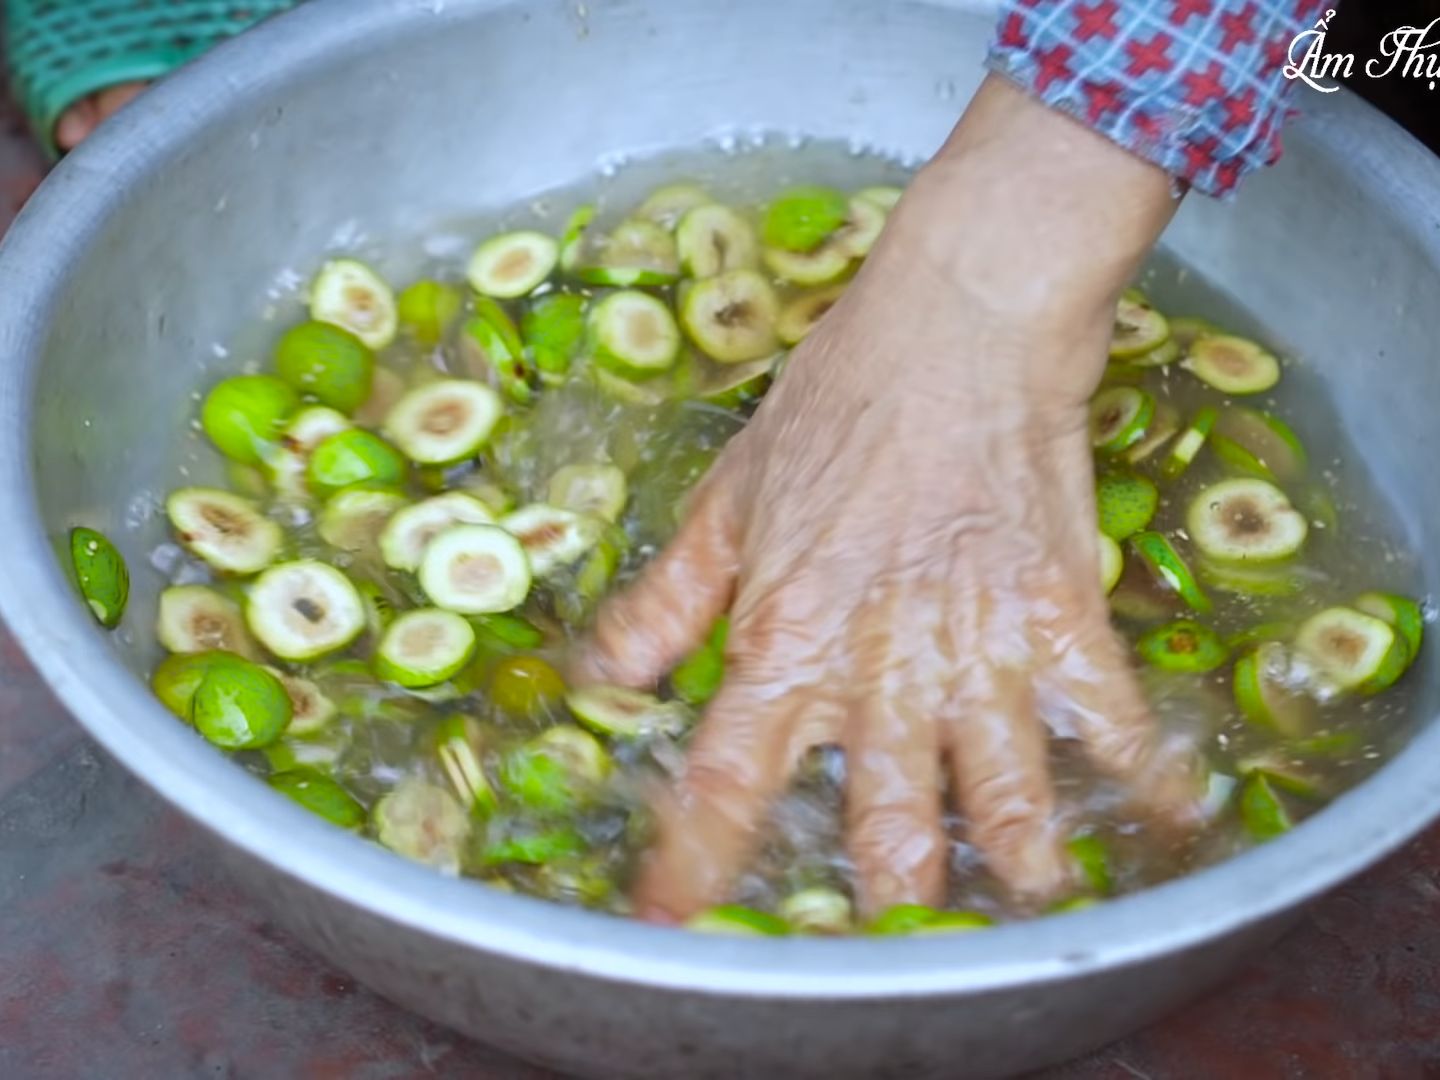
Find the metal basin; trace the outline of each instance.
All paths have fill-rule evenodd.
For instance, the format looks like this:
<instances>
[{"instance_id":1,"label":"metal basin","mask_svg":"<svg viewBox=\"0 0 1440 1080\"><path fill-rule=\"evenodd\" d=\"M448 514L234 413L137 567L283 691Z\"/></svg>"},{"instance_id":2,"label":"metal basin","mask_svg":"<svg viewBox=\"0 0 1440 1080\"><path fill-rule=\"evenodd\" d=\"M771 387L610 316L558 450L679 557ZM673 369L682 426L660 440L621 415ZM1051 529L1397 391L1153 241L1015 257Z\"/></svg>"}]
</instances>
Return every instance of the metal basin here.
<instances>
[{"instance_id":1,"label":"metal basin","mask_svg":"<svg viewBox=\"0 0 1440 1080\"><path fill-rule=\"evenodd\" d=\"M260 354L253 321L281 267L307 272L329 246L357 233L397 238L591 174L602 155L695 143L725 127L802 131L923 157L937 145L975 84L991 18L984 4L842 0L532 0L320 0L217 52L151 95L67 161L32 201L0 250L0 609L58 695L110 752L209 832L260 901L309 945L395 1000L515 1053L583 1073L646 1076L984 1076L1072 1056L1141 1024L1214 982L1280 931L1300 905L1397 846L1440 812L1440 731L1430 724L1377 776L1278 842L1186 879L1080 914L946 940L721 941L559 908L433 875L307 816L205 746L150 698L143 681L157 580L144 561L163 529L153 517L136 528L135 493L172 480L174 448L198 387ZM1228 207L1191 199L1166 240L1200 275L1225 284L1327 381L1342 423L1400 512L1432 587L1440 568L1440 470L1435 469L1440 373L1429 332L1440 303L1440 165L1391 124L1348 95L1306 95L1311 116L1289 133L1290 156ZM116 535L138 572L129 632L104 636L74 596L55 558L65 528L82 520ZM1422 717L1437 711L1430 659L1416 673ZM212 344L241 341L226 358Z\"/></svg>"}]
</instances>

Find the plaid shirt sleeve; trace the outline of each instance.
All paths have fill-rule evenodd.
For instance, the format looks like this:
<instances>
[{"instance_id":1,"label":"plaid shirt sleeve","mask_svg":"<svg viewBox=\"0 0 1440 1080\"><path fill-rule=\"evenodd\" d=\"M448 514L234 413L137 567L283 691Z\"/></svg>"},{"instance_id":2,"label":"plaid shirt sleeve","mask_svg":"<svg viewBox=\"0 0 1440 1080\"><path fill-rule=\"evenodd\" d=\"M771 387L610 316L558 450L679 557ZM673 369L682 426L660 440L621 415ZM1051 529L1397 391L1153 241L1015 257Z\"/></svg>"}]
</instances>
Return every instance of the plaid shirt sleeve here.
<instances>
[{"instance_id":1,"label":"plaid shirt sleeve","mask_svg":"<svg viewBox=\"0 0 1440 1080\"><path fill-rule=\"evenodd\" d=\"M1281 73L1291 41L1324 12L1326 0L1003 0L987 64L1053 107L1064 110L1124 147L1158 165L1182 184L1219 197L1231 194L1246 173L1279 159L1281 129L1290 82Z\"/></svg>"}]
</instances>

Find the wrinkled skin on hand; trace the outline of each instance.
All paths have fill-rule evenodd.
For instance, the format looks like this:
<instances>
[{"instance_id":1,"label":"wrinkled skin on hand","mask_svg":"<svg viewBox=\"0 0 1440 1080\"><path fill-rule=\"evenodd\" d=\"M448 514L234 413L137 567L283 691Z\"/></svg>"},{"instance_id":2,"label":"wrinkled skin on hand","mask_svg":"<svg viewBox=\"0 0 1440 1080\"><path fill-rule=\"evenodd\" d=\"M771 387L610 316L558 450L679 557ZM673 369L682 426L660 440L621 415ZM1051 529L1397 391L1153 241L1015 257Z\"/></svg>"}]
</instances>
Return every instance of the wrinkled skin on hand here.
<instances>
[{"instance_id":1,"label":"wrinkled skin on hand","mask_svg":"<svg viewBox=\"0 0 1440 1080\"><path fill-rule=\"evenodd\" d=\"M1022 904L1039 904L1071 883L1047 761L1051 733L1074 735L1098 768L1127 782L1139 805L1160 824L1194 820L1196 777L1185 749L1162 740L1110 623L1099 577L1086 401L1103 368L1118 285L1046 319L1018 319L977 290L957 289L953 275L929 254L924 196L903 201L859 278L799 349L748 427L727 448L695 494L679 534L630 589L602 609L581 678L650 687L704 636L714 617L731 611L724 685L695 732L685 773L657 807L657 837L634 886L638 912L654 920L677 920L721 899L755 847L767 812L809 747L834 743L847 753L846 830L862 912L902 902L943 903L949 845L941 827L946 783L990 868Z\"/></svg>"}]
</instances>

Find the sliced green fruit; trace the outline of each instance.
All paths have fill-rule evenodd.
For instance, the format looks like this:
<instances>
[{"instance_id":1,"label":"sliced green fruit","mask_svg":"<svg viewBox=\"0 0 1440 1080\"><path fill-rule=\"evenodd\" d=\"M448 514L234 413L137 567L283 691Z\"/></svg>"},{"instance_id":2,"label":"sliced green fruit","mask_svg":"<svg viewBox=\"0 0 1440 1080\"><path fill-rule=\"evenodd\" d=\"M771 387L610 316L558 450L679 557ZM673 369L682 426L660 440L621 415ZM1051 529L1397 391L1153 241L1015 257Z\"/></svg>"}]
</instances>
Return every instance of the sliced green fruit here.
<instances>
[{"instance_id":1,"label":"sliced green fruit","mask_svg":"<svg viewBox=\"0 0 1440 1080\"><path fill-rule=\"evenodd\" d=\"M534 656L512 656L499 661L490 675L489 696L494 706L511 717L526 719L535 719L553 714L566 693L565 681L556 668L544 660Z\"/></svg>"},{"instance_id":2,"label":"sliced green fruit","mask_svg":"<svg viewBox=\"0 0 1440 1080\"><path fill-rule=\"evenodd\" d=\"M1075 863L1087 887L1096 894L1106 896L1112 892L1114 883L1110 862L1110 854L1108 846L1102 838L1092 833L1084 833L1071 838L1066 844L1066 849Z\"/></svg>"},{"instance_id":3,"label":"sliced green fruit","mask_svg":"<svg viewBox=\"0 0 1440 1080\"><path fill-rule=\"evenodd\" d=\"M737 211L719 204L712 203L690 209L680 221L676 231L676 244L681 268L693 278L711 277L731 270L756 268L759 263L759 245L751 224Z\"/></svg>"},{"instance_id":4,"label":"sliced green fruit","mask_svg":"<svg viewBox=\"0 0 1440 1080\"><path fill-rule=\"evenodd\" d=\"M649 221L666 229L675 229L688 212L714 201L701 185L689 182L679 182L657 188L641 203L636 212L636 217Z\"/></svg>"},{"instance_id":5,"label":"sliced green fruit","mask_svg":"<svg viewBox=\"0 0 1440 1080\"><path fill-rule=\"evenodd\" d=\"M260 465L273 454L285 425L300 403L299 395L289 384L275 377L262 375L245 375L223 380L210 391L202 405L201 423L206 435L223 455L241 464Z\"/></svg>"},{"instance_id":6,"label":"sliced green fruit","mask_svg":"<svg viewBox=\"0 0 1440 1080\"><path fill-rule=\"evenodd\" d=\"M365 607L367 631L377 639L393 621L395 616L394 603L385 588L373 580L363 579L353 581Z\"/></svg>"},{"instance_id":7,"label":"sliced green fruit","mask_svg":"<svg viewBox=\"0 0 1440 1080\"><path fill-rule=\"evenodd\" d=\"M314 681L302 677L289 675L276 669L266 668L278 679L290 700L292 709L291 721L286 729L286 735L303 737L315 735L324 729L338 714L338 707L332 699L326 695Z\"/></svg>"},{"instance_id":8,"label":"sliced green fruit","mask_svg":"<svg viewBox=\"0 0 1440 1080\"><path fill-rule=\"evenodd\" d=\"M775 328L781 343L787 346L797 345L808 336L821 319L834 305L844 292L844 285L831 287L797 297L786 304L777 317Z\"/></svg>"},{"instance_id":9,"label":"sliced green fruit","mask_svg":"<svg viewBox=\"0 0 1440 1080\"><path fill-rule=\"evenodd\" d=\"M357 485L384 486L397 486L404 482L406 474L406 462L396 448L375 434L360 428L352 428L327 437L310 453L307 465L307 479L310 490L318 496L328 497L343 489Z\"/></svg>"},{"instance_id":10,"label":"sliced green fruit","mask_svg":"<svg viewBox=\"0 0 1440 1080\"><path fill-rule=\"evenodd\" d=\"M1150 424L1144 436L1124 452L1122 458L1131 465L1137 465L1149 459L1179 433L1181 424L1179 411L1170 403L1163 401L1157 401L1155 411Z\"/></svg>"},{"instance_id":11,"label":"sliced green fruit","mask_svg":"<svg viewBox=\"0 0 1440 1080\"><path fill-rule=\"evenodd\" d=\"M418 574L420 585L431 602L437 606L460 614L477 615L510 611L524 601L531 585L531 568L524 549L516 538L498 525L454 525L434 537L425 549Z\"/></svg>"},{"instance_id":12,"label":"sliced green fruit","mask_svg":"<svg viewBox=\"0 0 1440 1080\"><path fill-rule=\"evenodd\" d=\"M681 310L681 318L689 338L708 356L720 363L740 363L768 357L780 348L776 330L780 306L772 287L758 272L743 269L730 271L697 282L687 291Z\"/></svg>"},{"instance_id":13,"label":"sliced green fruit","mask_svg":"<svg viewBox=\"0 0 1440 1080\"><path fill-rule=\"evenodd\" d=\"M1260 843L1270 840L1290 830L1294 826L1291 816L1267 775L1256 771L1247 776L1240 786L1240 814L1243 826L1252 838Z\"/></svg>"},{"instance_id":14,"label":"sliced green fruit","mask_svg":"<svg viewBox=\"0 0 1440 1080\"><path fill-rule=\"evenodd\" d=\"M522 649L538 649L544 644L545 638L544 632L522 617L510 614L489 614L476 617L473 621L483 644L497 643L507 648Z\"/></svg>"},{"instance_id":15,"label":"sliced green fruit","mask_svg":"<svg viewBox=\"0 0 1440 1080\"><path fill-rule=\"evenodd\" d=\"M1214 448L1222 460L1251 474L1287 485L1302 477L1306 471L1308 456L1298 437L1291 428L1278 418L1262 411L1239 406L1231 406L1221 410L1215 426L1215 434L1225 440L1223 447L1218 441Z\"/></svg>"},{"instance_id":16,"label":"sliced green fruit","mask_svg":"<svg viewBox=\"0 0 1440 1080\"><path fill-rule=\"evenodd\" d=\"M822 887L806 888L788 896L778 904L778 917L796 933L838 936L850 933L854 923L853 907L849 898L838 890Z\"/></svg>"},{"instance_id":17,"label":"sliced green fruit","mask_svg":"<svg viewBox=\"0 0 1440 1080\"><path fill-rule=\"evenodd\" d=\"M568 274L573 274L584 264L587 233L597 215L597 208L592 204L582 204L572 212L562 232L559 248L559 262L561 270Z\"/></svg>"},{"instance_id":18,"label":"sliced green fruit","mask_svg":"<svg viewBox=\"0 0 1440 1080\"><path fill-rule=\"evenodd\" d=\"M521 325L522 338L542 381L549 385L557 385L564 382L574 360L581 352L586 337L585 298L577 294L555 293L536 300L523 317Z\"/></svg>"},{"instance_id":19,"label":"sliced green fruit","mask_svg":"<svg viewBox=\"0 0 1440 1080\"><path fill-rule=\"evenodd\" d=\"M887 218L887 211L868 200L852 197L849 201L846 221L827 242L834 245L836 249L851 259L863 259L868 255L883 232Z\"/></svg>"},{"instance_id":20,"label":"sliced green fruit","mask_svg":"<svg viewBox=\"0 0 1440 1080\"><path fill-rule=\"evenodd\" d=\"M1367 592L1356 598L1352 606L1360 612L1382 620L1392 627L1405 646L1409 658L1412 662L1418 656L1423 640L1425 617L1420 605L1408 598L1394 593L1376 592Z\"/></svg>"},{"instance_id":21,"label":"sliced green fruit","mask_svg":"<svg viewBox=\"0 0 1440 1080\"><path fill-rule=\"evenodd\" d=\"M461 615L435 608L422 608L400 614L386 630L379 643L375 660L375 670L378 677L406 688L423 688L435 686L452 678L467 665L475 653L476 639L472 626Z\"/></svg>"},{"instance_id":22,"label":"sliced green fruit","mask_svg":"<svg viewBox=\"0 0 1440 1080\"><path fill-rule=\"evenodd\" d=\"M1123 366L1135 369L1143 375L1145 369L1165 366L1181 358L1182 353L1179 347L1173 339L1166 339L1164 342L1149 350L1124 361L1114 363L1117 368Z\"/></svg>"},{"instance_id":23,"label":"sliced green fruit","mask_svg":"<svg viewBox=\"0 0 1440 1080\"><path fill-rule=\"evenodd\" d=\"M769 246L762 248L762 259L769 270L783 280L799 286L817 286L830 284L843 277L852 265L851 257L837 243L823 243L812 251L800 253Z\"/></svg>"},{"instance_id":24,"label":"sliced green fruit","mask_svg":"<svg viewBox=\"0 0 1440 1080\"><path fill-rule=\"evenodd\" d=\"M484 772L480 758L481 737L479 727L472 719L455 714L441 724L436 735L436 752L447 779L460 802L472 814L486 816L494 812L498 805L498 799Z\"/></svg>"},{"instance_id":25,"label":"sliced green fruit","mask_svg":"<svg viewBox=\"0 0 1440 1080\"><path fill-rule=\"evenodd\" d=\"M1145 632L1137 641L1137 650L1143 659L1152 666L1165 671L1192 673L1208 672L1219 667L1228 659L1229 649L1215 631L1191 620L1179 620Z\"/></svg>"},{"instance_id":26,"label":"sliced green fruit","mask_svg":"<svg viewBox=\"0 0 1440 1080\"><path fill-rule=\"evenodd\" d=\"M899 904L889 908L874 919L866 930L871 935L887 936L963 932L987 928L994 925L994 919L981 913L941 911L920 904Z\"/></svg>"},{"instance_id":27,"label":"sliced green fruit","mask_svg":"<svg viewBox=\"0 0 1440 1080\"><path fill-rule=\"evenodd\" d=\"M621 516L629 497L625 473L613 464L576 464L562 467L550 479L547 490L547 498L550 505L575 513L613 522Z\"/></svg>"},{"instance_id":28,"label":"sliced green fruit","mask_svg":"<svg viewBox=\"0 0 1440 1080\"><path fill-rule=\"evenodd\" d=\"M1162 534L1155 532L1143 532L1132 537L1129 544L1156 580L1172 589L1193 610L1203 613L1211 609L1211 601L1200 587L1186 562Z\"/></svg>"},{"instance_id":29,"label":"sliced green fruit","mask_svg":"<svg viewBox=\"0 0 1440 1080\"><path fill-rule=\"evenodd\" d=\"M1102 475L1097 482L1097 508L1101 531L1116 540L1123 540L1146 527L1153 518L1159 502L1159 494L1155 484L1146 478L1131 473L1111 472Z\"/></svg>"},{"instance_id":30,"label":"sliced green fruit","mask_svg":"<svg viewBox=\"0 0 1440 1080\"><path fill-rule=\"evenodd\" d=\"M866 200L888 212L893 210L903 196L903 189L894 186L884 185L867 187L856 192L854 197Z\"/></svg>"},{"instance_id":31,"label":"sliced green fruit","mask_svg":"<svg viewBox=\"0 0 1440 1080\"><path fill-rule=\"evenodd\" d=\"M778 916L739 905L720 905L698 913L684 923L684 928L698 933L744 936L787 936L791 930L786 922Z\"/></svg>"},{"instance_id":32,"label":"sliced green fruit","mask_svg":"<svg viewBox=\"0 0 1440 1080\"><path fill-rule=\"evenodd\" d=\"M358 409L370 397L375 361L370 348L355 335L337 325L313 320L293 327L282 336L276 348L275 363L277 375L300 393L312 396L323 404L348 415Z\"/></svg>"},{"instance_id":33,"label":"sliced green fruit","mask_svg":"<svg viewBox=\"0 0 1440 1080\"><path fill-rule=\"evenodd\" d=\"M1163 345L1170 335L1169 323L1162 314L1153 308L1141 297L1128 295L1122 297L1118 303L1109 353L1111 360L1131 361Z\"/></svg>"},{"instance_id":34,"label":"sliced green fruit","mask_svg":"<svg viewBox=\"0 0 1440 1080\"><path fill-rule=\"evenodd\" d=\"M1285 561L1253 564L1216 561L1202 557L1196 562L1200 578L1206 585L1231 594L1253 597L1287 597L1297 595L1306 588L1307 580L1295 565Z\"/></svg>"},{"instance_id":35,"label":"sliced green fruit","mask_svg":"<svg viewBox=\"0 0 1440 1080\"><path fill-rule=\"evenodd\" d=\"M293 662L311 661L346 647L366 629L366 612L358 592L346 576L336 568L310 559L279 564L263 572L250 588L245 614L251 633L274 655Z\"/></svg>"},{"instance_id":36,"label":"sliced green fruit","mask_svg":"<svg viewBox=\"0 0 1440 1080\"><path fill-rule=\"evenodd\" d=\"M372 811L372 822L379 842L396 853L448 874L458 874L464 848L471 832L471 819L459 802L445 789L415 778L406 778L379 800Z\"/></svg>"},{"instance_id":37,"label":"sliced green fruit","mask_svg":"<svg viewBox=\"0 0 1440 1080\"><path fill-rule=\"evenodd\" d=\"M621 223L602 243L598 265L581 267L576 274L586 284L625 288L636 286L661 286L675 283L679 276L679 261L674 238L667 229L649 221L634 219Z\"/></svg>"},{"instance_id":38,"label":"sliced green fruit","mask_svg":"<svg viewBox=\"0 0 1440 1080\"><path fill-rule=\"evenodd\" d=\"M598 685L572 690L565 695L566 704L577 720L592 731L616 738L640 738L657 734L676 735L684 731L690 721L687 711L679 704L663 702L652 694L617 686Z\"/></svg>"},{"instance_id":39,"label":"sliced green fruit","mask_svg":"<svg viewBox=\"0 0 1440 1080\"><path fill-rule=\"evenodd\" d=\"M396 403L385 419L384 431L411 461L424 465L448 465L470 458L485 446L504 411L499 396L489 387L479 382L455 379L442 379L421 386L409 392Z\"/></svg>"},{"instance_id":40,"label":"sliced green fruit","mask_svg":"<svg viewBox=\"0 0 1440 1080\"><path fill-rule=\"evenodd\" d=\"M549 729L505 757L501 764L500 777L507 796L520 804L542 813L568 811L580 802L609 776L612 766L609 756L599 742L586 732L570 725L560 725Z\"/></svg>"},{"instance_id":41,"label":"sliced green fruit","mask_svg":"<svg viewBox=\"0 0 1440 1080\"><path fill-rule=\"evenodd\" d=\"M181 488L171 493L166 502L167 515L181 544L216 570L230 574L245 575L257 572L269 564L278 553L284 539L279 525L263 516L258 506L251 501L222 490L205 488Z\"/></svg>"},{"instance_id":42,"label":"sliced green fruit","mask_svg":"<svg viewBox=\"0 0 1440 1080\"><path fill-rule=\"evenodd\" d=\"M270 787L286 796L299 805L333 824L346 829L358 829L365 823L366 813L362 805L335 780L313 769L298 768L273 774L266 780Z\"/></svg>"},{"instance_id":43,"label":"sliced green fruit","mask_svg":"<svg viewBox=\"0 0 1440 1080\"><path fill-rule=\"evenodd\" d=\"M350 429L354 425L341 411L324 405L304 407L295 414L285 429L278 448L267 461L271 481L279 494L292 499L303 499L309 495L308 470L310 456L318 445L331 436Z\"/></svg>"},{"instance_id":44,"label":"sliced green fruit","mask_svg":"<svg viewBox=\"0 0 1440 1080\"><path fill-rule=\"evenodd\" d=\"M1161 477L1167 480L1174 480L1187 470L1208 440L1218 416L1217 409L1206 406L1199 409L1189 424L1177 439L1161 465Z\"/></svg>"},{"instance_id":45,"label":"sliced green fruit","mask_svg":"<svg viewBox=\"0 0 1440 1080\"><path fill-rule=\"evenodd\" d=\"M574 828L567 826L538 826L528 823L512 823L519 826L497 838L488 840L481 852L481 862L490 867L508 864L543 866L566 862L584 853L587 845L582 835Z\"/></svg>"},{"instance_id":46,"label":"sliced green fruit","mask_svg":"<svg viewBox=\"0 0 1440 1080\"><path fill-rule=\"evenodd\" d=\"M669 309L663 301L646 293L623 289L607 296L592 308L589 320L589 334L596 363L630 379L650 377L673 368L680 351L681 340L679 330Z\"/></svg>"},{"instance_id":47,"label":"sliced green fruit","mask_svg":"<svg viewBox=\"0 0 1440 1080\"><path fill-rule=\"evenodd\" d=\"M88 527L75 527L70 531L69 540L71 563L81 595L98 623L107 629L113 629L121 621L128 602L130 581L128 569L123 557L105 535Z\"/></svg>"},{"instance_id":48,"label":"sliced green fruit","mask_svg":"<svg viewBox=\"0 0 1440 1080\"><path fill-rule=\"evenodd\" d=\"M409 505L408 500L392 488L349 487L338 492L325 502L318 521L318 533L326 543L339 550L353 554L374 552L389 520Z\"/></svg>"},{"instance_id":49,"label":"sliced green fruit","mask_svg":"<svg viewBox=\"0 0 1440 1080\"><path fill-rule=\"evenodd\" d=\"M1272 482L1276 479L1274 475L1261 460L1240 444L1217 432L1211 435L1209 441L1212 452L1231 472Z\"/></svg>"},{"instance_id":50,"label":"sliced green fruit","mask_svg":"<svg viewBox=\"0 0 1440 1080\"><path fill-rule=\"evenodd\" d=\"M167 588L160 593L155 633L161 645L172 653L197 653L219 650L250 658L254 653L254 646L245 627L244 619L239 605L216 590L205 586L189 585Z\"/></svg>"},{"instance_id":51,"label":"sliced green fruit","mask_svg":"<svg viewBox=\"0 0 1440 1080\"><path fill-rule=\"evenodd\" d=\"M554 239L536 231L520 230L495 236L480 244L467 266L467 279L474 290L481 295L502 299L518 298L529 294L551 276L559 260L559 247Z\"/></svg>"},{"instance_id":52,"label":"sliced green fruit","mask_svg":"<svg viewBox=\"0 0 1440 1080\"><path fill-rule=\"evenodd\" d=\"M1194 342L1203 337L1224 333L1216 325L1198 317L1182 316L1169 319L1171 338L1179 347L1182 352L1187 353Z\"/></svg>"},{"instance_id":53,"label":"sliced green fruit","mask_svg":"<svg viewBox=\"0 0 1440 1080\"><path fill-rule=\"evenodd\" d=\"M546 504L536 503L521 508L502 518L498 524L520 542L535 577L545 578L576 561L594 546L599 537L600 527L596 520Z\"/></svg>"},{"instance_id":54,"label":"sliced green fruit","mask_svg":"<svg viewBox=\"0 0 1440 1080\"><path fill-rule=\"evenodd\" d=\"M722 683L725 669L724 650L729 628L729 616L722 616L714 625L706 641L678 664L670 673L669 680L675 695L681 700L693 706L703 705L713 698Z\"/></svg>"},{"instance_id":55,"label":"sliced green fruit","mask_svg":"<svg viewBox=\"0 0 1440 1080\"><path fill-rule=\"evenodd\" d=\"M1126 386L1113 386L1100 391L1092 400L1090 408L1090 432L1092 445L1103 453L1117 454L1131 447L1144 437L1155 411L1155 400L1150 394L1136 387Z\"/></svg>"},{"instance_id":56,"label":"sliced green fruit","mask_svg":"<svg viewBox=\"0 0 1440 1080\"><path fill-rule=\"evenodd\" d=\"M400 325L406 328L418 344L429 349L440 343L463 308L463 298L460 289L452 285L427 279L414 283L402 291L398 299L398 317Z\"/></svg>"},{"instance_id":57,"label":"sliced green fruit","mask_svg":"<svg viewBox=\"0 0 1440 1080\"><path fill-rule=\"evenodd\" d=\"M411 572L418 570L428 544L443 531L457 524L494 524L495 518L486 505L469 494L456 491L432 497L399 510L390 517L379 537L379 549L386 564L394 569Z\"/></svg>"},{"instance_id":58,"label":"sliced green fruit","mask_svg":"<svg viewBox=\"0 0 1440 1080\"><path fill-rule=\"evenodd\" d=\"M1124 571L1124 555L1119 543L1110 536L1102 532L1098 536L1099 547L1100 577L1103 591L1108 594L1114 590Z\"/></svg>"},{"instance_id":59,"label":"sliced green fruit","mask_svg":"<svg viewBox=\"0 0 1440 1080\"><path fill-rule=\"evenodd\" d=\"M771 203L764 214L762 231L765 244L770 247L797 253L811 252L845 224L850 212L849 200L843 193L832 188L805 184L782 191Z\"/></svg>"},{"instance_id":60,"label":"sliced green fruit","mask_svg":"<svg viewBox=\"0 0 1440 1080\"><path fill-rule=\"evenodd\" d=\"M1234 651L1270 642L1285 642L1293 638L1296 625L1288 621L1279 620L1263 622L1225 636L1225 643Z\"/></svg>"},{"instance_id":61,"label":"sliced green fruit","mask_svg":"<svg viewBox=\"0 0 1440 1080\"><path fill-rule=\"evenodd\" d=\"M1316 712L1315 702L1307 694L1289 688L1290 655L1283 645L1274 640L1261 643L1236 661L1232 678L1234 696L1237 706L1244 717L1258 726L1291 737L1301 735L1313 726Z\"/></svg>"},{"instance_id":62,"label":"sliced green fruit","mask_svg":"<svg viewBox=\"0 0 1440 1080\"><path fill-rule=\"evenodd\" d=\"M218 651L202 653L172 654L156 666L151 678L151 687L156 696L167 709L178 717L189 722L195 693L207 672L213 665L243 659L234 654Z\"/></svg>"},{"instance_id":63,"label":"sliced green fruit","mask_svg":"<svg viewBox=\"0 0 1440 1080\"><path fill-rule=\"evenodd\" d=\"M1212 335L1193 341L1183 366L1203 381L1224 393L1235 395L1263 393L1278 383L1281 373L1279 360L1252 341L1231 335Z\"/></svg>"},{"instance_id":64,"label":"sliced green fruit","mask_svg":"<svg viewBox=\"0 0 1440 1080\"><path fill-rule=\"evenodd\" d=\"M526 405L532 401L534 395L519 333L505 311L489 300L495 311L488 317L478 315L467 321L464 328L463 341L471 373L479 377L493 376L503 393L517 404ZM488 301L489 297L479 297L483 301Z\"/></svg>"},{"instance_id":65,"label":"sliced green fruit","mask_svg":"<svg viewBox=\"0 0 1440 1080\"><path fill-rule=\"evenodd\" d=\"M1336 606L1324 610L1306 620L1297 633L1294 647L1313 663L1338 689L1372 693L1389 688L1409 666L1410 656L1407 644L1386 621L1348 607Z\"/></svg>"},{"instance_id":66,"label":"sliced green fruit","mask_svg":"<svg viewBox=\"0 0 1440 1080\"><path fill-rule=\"evenodd\" d=\"M313 320L336 325L352 334L372 350L382 350L394 340L399 323L394 293L384 279L364 263L349 259L339 259L325 263L312 285L310 293L310 315Z\"/></svg>"},{"instance_id":67,"label":"sliced green fruit","mask_svg":"<svg viewBox=\"0 0 1440 1080\"><path fill-rule=\"evenodd\" d=\"M1303 516L1294 510L1284 493L1265 481L1247 478L1222 481L1204 489L1195 496L1187 511L1186 522L1189 535L1201 552L1212 559L1231 562L1262 563L1288 558L1300 550L1308 534L1308 524Z\"/></svg>"},{"instance_id":68,"label":"sliced green fruit","mask_svg":"<svg viewBox=\"0 0 1440 1080\"><path fill-rule=\"evenodd\" d=\"M270 672L244 659L226 654L196 654L216 657L203 670L190 702L188 717L203 737L214 745L227 750L257 749L266 746L280 737L290 722L292 713L291 702L282 685Z\"/></svg>"}]
</instances>

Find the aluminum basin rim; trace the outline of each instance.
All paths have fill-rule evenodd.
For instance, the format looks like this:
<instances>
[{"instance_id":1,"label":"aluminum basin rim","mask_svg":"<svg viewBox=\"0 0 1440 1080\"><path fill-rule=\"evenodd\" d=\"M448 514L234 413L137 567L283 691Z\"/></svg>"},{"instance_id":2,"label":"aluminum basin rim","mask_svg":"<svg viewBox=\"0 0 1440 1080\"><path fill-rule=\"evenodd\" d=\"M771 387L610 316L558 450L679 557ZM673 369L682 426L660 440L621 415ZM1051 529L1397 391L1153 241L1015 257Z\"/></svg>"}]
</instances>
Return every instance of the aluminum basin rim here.
<instances>
[{"instance_id":1,"label":"aluminum basin rim","mask_svg":"<svg viewBox=\"0 0 1440 1080\"><path fill-rule=\"evenodd\" d=\"M730 995L833 999L980 993L1071 978L1199 945L1312 898L1400 845L1440 813L1440 781L1425 764L1440 754L1440 728L1430 724L1382 771L1280 840L1187 877L1071 915L961 935L921 939L733 939L684 934L445 879L321 822L273 793L177 724L134 675L112 656L60 570L43 530L30 472L33 377L68 274L139 181L234 104L234 86L288 77L319 57L433 17L430 4L399 5L387 0L316 0L222 47L158 87L70 155L33 196L0 249L0 516L0 567L17 568L0 587L0 613L58 697L100 743L166 800L237 848L312 888L391 922L473 949L625 983ZM1376 131L1389 123L1355 100L1330 100L1323 105L1343 141L1346 122ZM447 0L444 15L471 18L506 5L506 0ZM1353 168L1383 176L1369 143L1346 144ZM949 3L958 10L986 10L990 3ZM130 716L148 737L136 738Z\"/></svg>"}]
</instances>

